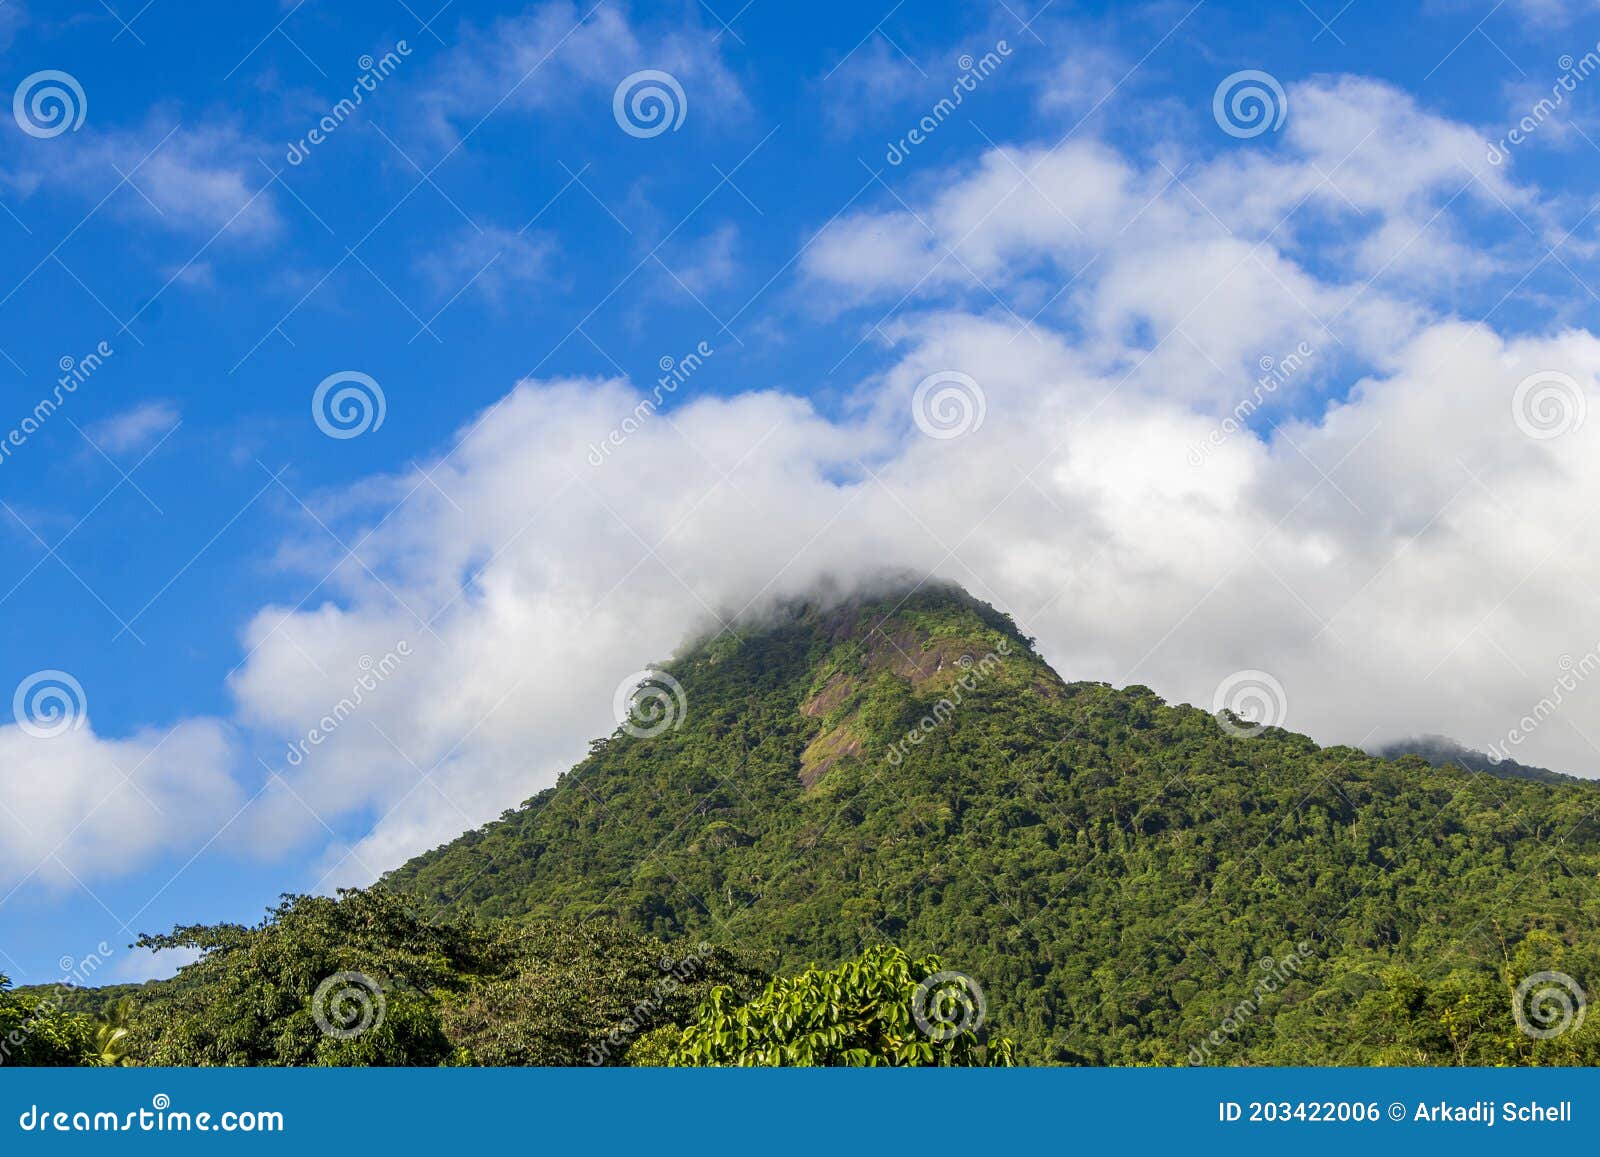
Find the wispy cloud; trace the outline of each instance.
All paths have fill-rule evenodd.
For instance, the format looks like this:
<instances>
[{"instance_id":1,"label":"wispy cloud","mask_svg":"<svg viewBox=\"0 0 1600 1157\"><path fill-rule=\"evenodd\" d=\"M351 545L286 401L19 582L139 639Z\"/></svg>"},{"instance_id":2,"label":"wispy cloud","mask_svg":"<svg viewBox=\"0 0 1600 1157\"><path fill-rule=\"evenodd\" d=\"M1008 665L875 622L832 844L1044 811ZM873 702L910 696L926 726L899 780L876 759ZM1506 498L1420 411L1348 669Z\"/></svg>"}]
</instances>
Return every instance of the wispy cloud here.
<instances>
[{"instance_id":1,"label":"wispy cloud","mask_svg":"<svg viewBox=\"0 0 1600 1157\"><path fill-rule=\"evenodd\" d=\"M503 306L512 290L530 287L548 280L556 246L548 236L534 232L522 232L490 226L481 228L464 226L449 237L442 246L419 257L417 267L431 285L437 298L446 299L471 292L495 307Z\"/></svg>"},{"instance_id":2,"label":"wispy cloud","mask_svg":"<svg viewBox=\"0 0 1600 1157\"><path fill-rule=\"evenodd\" d=\"M550 0L514 17L500 19L487 26L463 25L458 46L445 55L420 101L421 115L437 134L453 141L485 117L500 112L524 112L589 103L598 116L611 117L611 97L618 83L636 71L648 68L667 72L683 85L693 115L713 120L742 116L748 106L741 87L722 59L720 49L708 32L635 21L613 4L586 9L565 0Z\"/></svg>"},{"instance_id":3,"label":"wispy cloud","mask_svg":"<svg viewBox=\"0 0 1600 1157\"><path fill-rule=\"evenodd\" d=\"M167 401L149 401L101 420L89 426L85 432L102 449L113 454L137 452L146 448L173 428L179 422L179 412L176 406Z\"/></svg>"},{"instance_id":4,"label":"wispy cloud","mask_svg":"<svg viewBox=\"0 0 1600 1157\"><path fill-rule=\"evenodd\" d=\"M26 198L45 192L55 197L76 199L92 206L104 199L111 212L174 232L205 237L221 232L232 239L257 239L274 235L282 224L258 159L271 151L230 124L186 125L174 119L153 119L139 129L98 132L89 127L45 141L26 141L0 164L0 180Z\"/></svg>"}]
</instances>

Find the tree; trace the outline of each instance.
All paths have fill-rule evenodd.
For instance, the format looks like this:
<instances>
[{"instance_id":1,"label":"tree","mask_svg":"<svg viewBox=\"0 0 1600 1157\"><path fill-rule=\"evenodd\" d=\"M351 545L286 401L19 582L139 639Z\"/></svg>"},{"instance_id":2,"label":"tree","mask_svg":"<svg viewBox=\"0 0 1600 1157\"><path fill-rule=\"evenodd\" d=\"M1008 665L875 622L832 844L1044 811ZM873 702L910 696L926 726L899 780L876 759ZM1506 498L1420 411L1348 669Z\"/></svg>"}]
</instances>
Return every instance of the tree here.
<instances>
[{"instance_id":1,"label":"tree","mask_svg":"<svg viewBox=\"0 0 1600 1157\"><path fill-rule=\"evenodd\" d=\"M727 950L703 944L678 948L607 924L566 919L529 922L430 920L424 907L383 888L343 890L337 897L288 896L255 928L230 925L185 927L139 941L149 948L199 947L203 957L139 1002L125 1036L107 1038L140 1062L164 1065L623 1065L638 1037L662 1025L682 1027L715 984L730 985L743 994L757 990L767 975Z\"/></svg>"},{"instance_id":2,"label":"tree","mask_svg":"<svg viewBox=\"0 0 1600 1157\"><path fill-rule=\"evenodd\" d=\"M93 1063L96 1052L94 1022L86 1015L65 1011L48 996L13 993L10 979L0 973L0 1065L47 1066L73 1066Z\"/></svg>"},{"instance_id":3,"label":"tree","mask_svg":"<svg viewBox=\"0 0 1600 1157\"><path fill-rule=\"evenodd\" d=\"M97 1064L108 1066L121 1066L128 1063L127 1048L128 1026L133 1010L133 998L125 995L110 1002L96 1025L92 1044Z\"/></svg>"},{"instance_id":4,"label":"tree","mask_svg":"<svg viewBox=\"0 0 1600 1157\"><path fill-rule=\"evenodd\" d=\"M671 946L600 921L538 921L526 926L505 925L501 932L513 961L500 978L475 987L443 1007L443 1027L466 1063L489 1065L617 1065L634 1063L633 1050L651 1031L662 1028L674 1033L691 1020L698 1005L719 985L746 996L760 988L767 975L731 951L704 943Z\"/></svg>"},{"instance_id":5,"label":"tree","mask_svg":"<svg viewBox=\"0 0 1600 1157\"><path fill-rule=\"evenodd\" d=\"M259 926L185 926L165 935L140 937L140 947L201 949L202 959L184 968L162 995L141 1005L130 1025L127 1050L144 1062L162 1065L435 1065L450 1059L452 1050L439 1025L438 1002L467 985L471 976L494 968L494 940L490 932L459 919L431 923L416 905L382 889L351 889L334 897L286 896Z\"/></svg>"},{"instance_id":6,"label":"tree","mask_svg":"<svg viewBox=\"0 0 1600 1157\"><path fill-rule=\"evenodd\" d=\"M1013 1064L1013 1045L1008 1039L988 1041L982 1029L983 996L967 978L943 971L937 956L914 960L893 946L874 946L855 959L830 970L811 968L795 977L774 979L755 1000L741 1006L728 988L714 989L666 1059L671 1065L808 1066L1000 1066Z\"/></svg>"}]
</instances>

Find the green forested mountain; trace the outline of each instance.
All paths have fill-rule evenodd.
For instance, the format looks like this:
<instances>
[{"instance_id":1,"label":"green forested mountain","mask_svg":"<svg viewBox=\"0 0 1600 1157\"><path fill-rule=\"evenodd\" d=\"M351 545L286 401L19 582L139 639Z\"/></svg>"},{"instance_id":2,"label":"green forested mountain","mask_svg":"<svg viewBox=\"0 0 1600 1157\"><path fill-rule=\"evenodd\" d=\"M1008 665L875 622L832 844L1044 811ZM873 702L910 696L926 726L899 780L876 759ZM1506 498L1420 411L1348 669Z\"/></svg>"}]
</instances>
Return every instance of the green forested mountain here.
<instances>
[{"instance_id":1,"label":"green forested mountain","mask_svg":"<svg viewBox=\"0 0 1600 1157\"><path fill-rule=\"evenodd\" d=\"M588 758L521 808L395 870L386 881L431 912L520 921L578 917L673 941L701 941L756 954L779 975L846 960L885 942L972 976L986 993L991 1026L1015 1041L1018 1060L1039 1063L1596 1063L1600 1030L1580 1020L1585 993L1599 982L1600 792L1592 784L1512 781L1411 756L1390 761L1276 729L1240 739L1198 708L1168 705L1148 688L1062 682L1006 617L950 587L863 599L791 605L762 623L695 644L663 668L681 686L683 710L595 741ZM1524 1025L1562 1024L1562 1033L1519 1031L1518 986Z\"/></svg>"}]
</instances>

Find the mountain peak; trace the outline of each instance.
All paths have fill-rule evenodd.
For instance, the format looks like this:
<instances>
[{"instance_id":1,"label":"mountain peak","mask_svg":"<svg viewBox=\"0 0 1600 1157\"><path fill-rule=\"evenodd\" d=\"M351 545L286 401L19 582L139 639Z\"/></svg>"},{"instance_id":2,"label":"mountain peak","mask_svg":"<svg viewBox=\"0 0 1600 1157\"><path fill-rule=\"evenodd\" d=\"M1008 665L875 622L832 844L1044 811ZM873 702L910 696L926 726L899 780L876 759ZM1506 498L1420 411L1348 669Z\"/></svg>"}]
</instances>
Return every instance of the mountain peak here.
<instances>
[{"instance_id":1,"label":"mountain peak","mask_svg":"<svg viewBox=\"0 0 1600 1157\"><path fill-rule=\"evenodd\" d=\"M913 954L933 953L984 988L994 1020L1030 1060L1183 1064L1270 962L1292 961L1309 984L1351 976L1376 978L1437 942L1441 896L1455 906L1455 925L1534 926L1542 913L1573 910L1600 861L1593 787L1500 780L1415 759L1389 761L1278 729L1238 736L1198 707L1167 704L1146 688L1062 681L1006 616L952 585L905 585L780 601L684 648L664 670L682 686L682 711L669 727L620 727L553 786L493 823L413 860L387 878L435 910L524 919L577 915L668 938L690 936L754 950L780 970L849 959L885 940ZM1333 1063L1340 1051L1297 1053L1265 1030L1219 1044L1223 1059ZM1581 866L1552 873L1535 832L1565 832L1562 855ZM1478 963L1493 970L1497 944ZM1486 884L1460 890L1464 874Z\"/></svg>"},{"instance_id":2,"label":"mountain peak","mask_svg":"<svg viewBox=\"0 0 1600 1157\"><path fill-rule=\"evenodd\" d=\"M804 594L764 601L733 616L730 627L695 636L681 653L684 658L729 636L745 640L787 631L810 632L836 645L885 637L885 627L949 634L962 622L975 630L981 628L1002 634L1029 651L1032 645L1007 615L973 596L958 584L945 580L921 579L896 573L848 586L837 580L824 580Z\"/></svg>"},{"instance_id":3,"label":"mountain peak","mask_svg":"<svg viewBox=\"0 0 1600 1157\"><path fill-rule=\"evenodd\" d=\"M1039 685L1060 688L1060 681L1035 653L1031 642L1006 615L951 582L885 581L863 590L828 586L805 596L772 603L758 614L742 616L734 628L705 636L682 651L665 669L682 684L690 712L697 702L728 705L755 688L804 719L817 721L817 729L801 752L795 775L810 789L841 760L863 756L886 721L885 705L937 693L939 711L952 710L978 681L1001 678L1009 664Z\"/></svg>"}]
</instances>

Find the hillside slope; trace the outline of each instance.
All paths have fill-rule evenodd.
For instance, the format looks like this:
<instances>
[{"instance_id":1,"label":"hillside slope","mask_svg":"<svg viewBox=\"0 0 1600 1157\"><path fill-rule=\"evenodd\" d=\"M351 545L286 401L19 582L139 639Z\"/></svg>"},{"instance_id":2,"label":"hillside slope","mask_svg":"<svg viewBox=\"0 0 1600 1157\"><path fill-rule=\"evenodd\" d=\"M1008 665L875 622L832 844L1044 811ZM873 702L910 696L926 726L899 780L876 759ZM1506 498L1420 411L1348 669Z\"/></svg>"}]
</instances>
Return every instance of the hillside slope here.
<instances>
[{"instance_id":1,"label":"hillside slope","mask_svg":"<svg viewBox=\"0 0 1600 1157\"><path fill-rule=\"evenodd\" d=\"M403 865L387 881L443 909L489 916L596 915L666 937L689 935L766 951L780 970L842 959L885 939L914 952L932 952L982 984L993 1021L1031 1061L1118 1063L1356 1062L1519 1059L1508 999L1514 973L1560 969L1588 985L1600 972L1592 942L1600 907L1600 792L1592 786L1507 781L1410 757L1390 762L1276 729L1236 739L1203 710L1168 705L1146 688L1062 682L1005 616L950 587L863 600L790 606L767 623L691 646L665 668L682 685L686 707L675 727L641 738L618 730L554 786L499 820ZM1465 1006L1495 1004L1470 1055L1450 1035ZM1397 1026L1409 1016L1424 1026L1405 1036Z\"/></svg>"}]
</instances>

